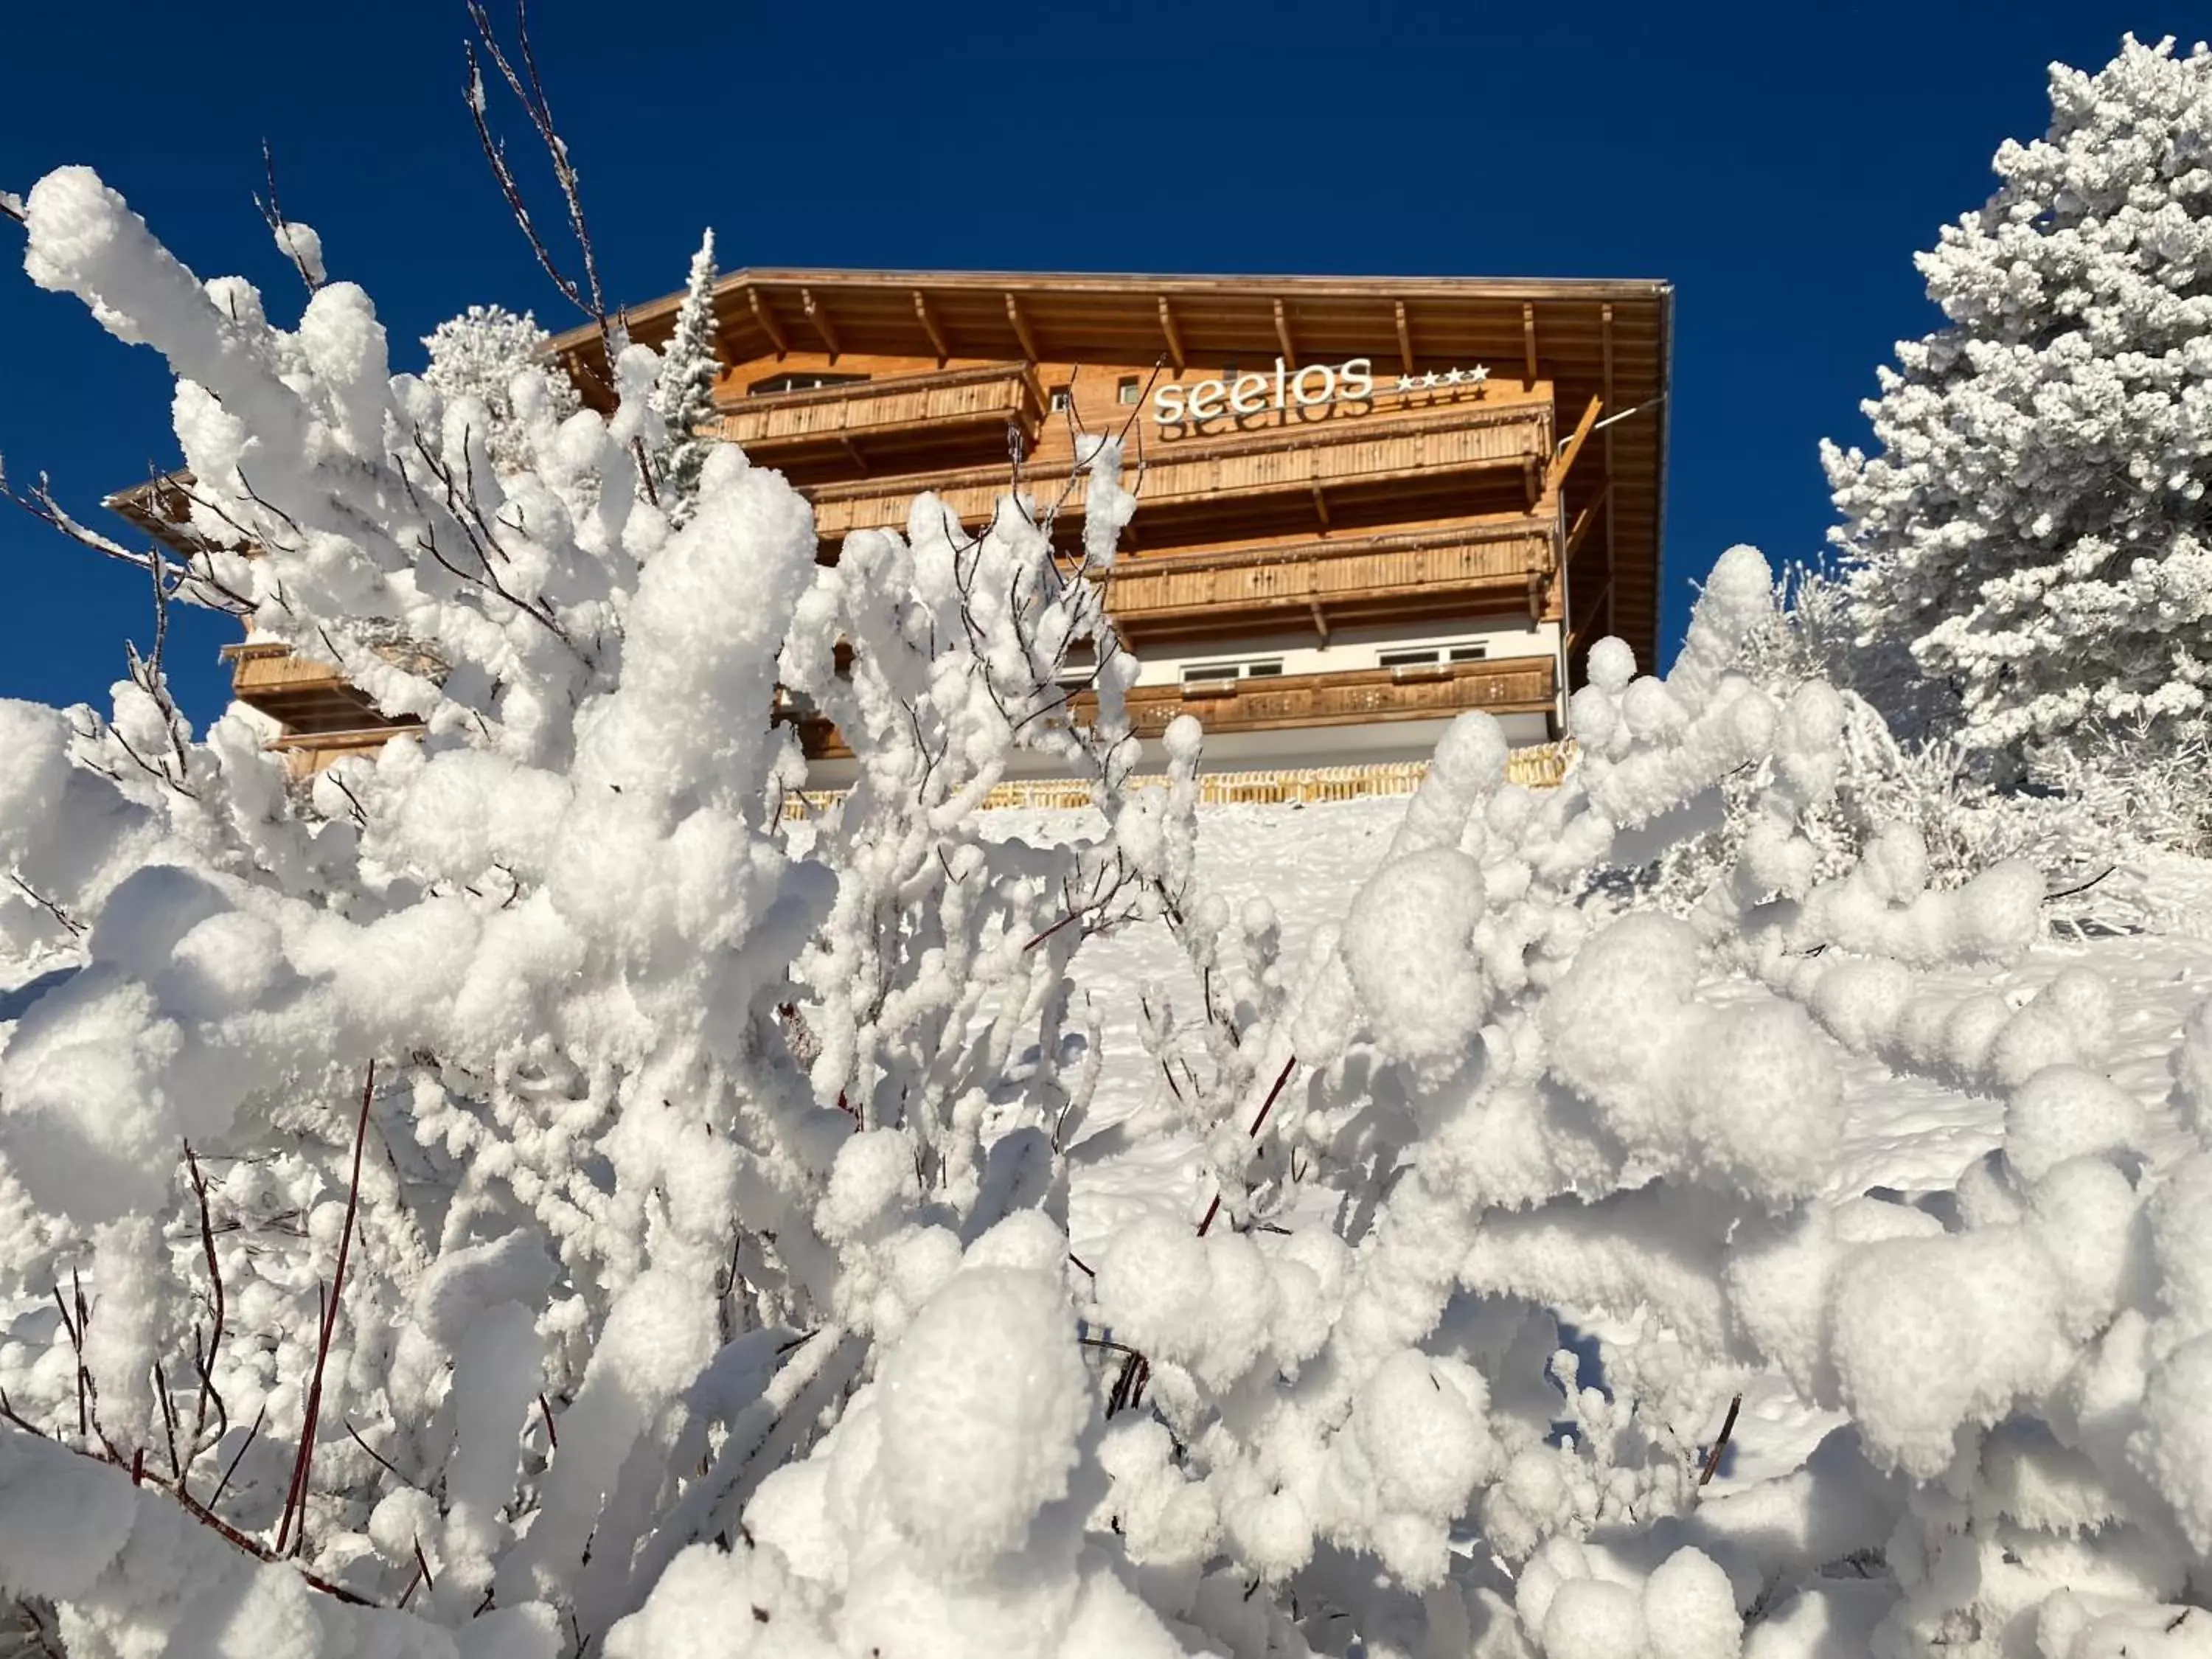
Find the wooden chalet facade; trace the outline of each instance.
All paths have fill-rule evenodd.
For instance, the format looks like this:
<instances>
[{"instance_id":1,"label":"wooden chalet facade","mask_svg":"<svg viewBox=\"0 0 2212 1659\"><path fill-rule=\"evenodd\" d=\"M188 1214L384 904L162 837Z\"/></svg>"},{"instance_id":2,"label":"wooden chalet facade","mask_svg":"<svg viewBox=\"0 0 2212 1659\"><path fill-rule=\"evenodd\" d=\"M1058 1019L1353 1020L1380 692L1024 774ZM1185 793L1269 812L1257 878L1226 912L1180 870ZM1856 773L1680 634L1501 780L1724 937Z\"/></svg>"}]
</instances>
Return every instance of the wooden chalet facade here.
<instances>
[{"instance_id":1,"label":"wooden chalet facade","mask_svg":"<svg viewBox=\"0 0 2212 1659\"><path fill-rule=\"evenodd\" d=\"M1420 757L1458 711L1491 709L1519 742L1557 738L1589 644L1619 634L1648 665L1656 655L1672 289L1658 282L1201 277L752 269L726 276L717 289L720 428L759 465L780 469L813 502L825 558L852 530L903 526L912 498L933 489L972 526L988 519L1018 453L1024 489L1055 499L1076 467L1076 434L1128 431L1128 456L1144 460L1137 513L1108 591L1115 625L1144 665L1130 701L1140 736L1154 737L1180 712L1201 717L1216 766L1340 763ZM286 724L288 743L320 762L379 738L360 701L326 673L249 645L236 652L237 694ZM585 328L554 343L589 404L610 404L598 335ZM665 343L680 295L630 312L633 337ZM810 734L822 785L842 781L835 733ZM1061 520L1081 514L1079 488Z\"/></svg>"}]
</instances>

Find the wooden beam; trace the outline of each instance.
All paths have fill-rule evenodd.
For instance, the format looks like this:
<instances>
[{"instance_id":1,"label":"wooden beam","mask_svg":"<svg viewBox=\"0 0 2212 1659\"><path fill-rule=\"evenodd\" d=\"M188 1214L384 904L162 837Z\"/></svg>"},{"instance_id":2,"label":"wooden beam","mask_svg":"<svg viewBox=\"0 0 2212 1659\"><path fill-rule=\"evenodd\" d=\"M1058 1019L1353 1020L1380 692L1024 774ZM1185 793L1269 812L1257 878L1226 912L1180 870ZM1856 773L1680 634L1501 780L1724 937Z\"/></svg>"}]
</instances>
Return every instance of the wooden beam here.
<instances>
[{"instance_id":1,"label":"wooden beam","mask_svg":"<svg viewBox=\"0 0 2212 1659\"><path fill-rule=\"evenodd\" d=\"M1163 333L1169 349L1170 362L1178 374L1182 372L1188 360L1169 299L1164 295L1158 298L1158 311Z\"/></svg>"},{"instance_id":2,"label":"wooden beam","mask_svg":"<svg viewBox=\"0 0 2212 1659\"><path fill-rule=\"evenodd\" d=\"M1327 533L1330 525L1329 515L1322 483L1316 480L1310 483L1311 496L1323 533Z\"/></svg>"},{"instance_id":3,"label":"wooden beam","mask_svg":"<svg viewBox=\"0 0 2212 1659\"><path fill-rule=\"evenodd\" d=\"M1615 532L1614 495L1611 488L1614 477L1613 427L1608 426L1603 433L1604 509L1606 524L1606 579L1603 591L1607 634L1615 632L1614 571L1617 542ZM1602 305L1601 313L1601 395L1607 410L1617 409L1614 392L1613 307L1610 302Z\"/></svg>"},{"instance_id":4,"label":"wooden beam","mask_svg":"<svg viewBox=\"0 0 2212 1659\"><path fill-rule=\"evenodd\" d=\"M1407 307L1403 300L1394 301L1397 339L1401 349L1402 373L1409 376L1414 373L1414 354Z\"/></svg>"},{"instance_id":5,"label":"wooden beam","mask_svg":"<svg viewBox=\"0 0 2212 1659\"><path fill-rule=\"evenodd\" d=\"M1571 565L1589 530L1610 497L1613 484L1608 479L1601 488L1599 494L1577 514L1566 538L1560 560L1563 568Z\"/></svg>"},{"instance_id":6,"label":"wooden beam","mask_svg":"<svg viewBox=\"0 0 2212 1659\"><path fill-rule=\"evenodd\" d=\"M913 291L913 301L916 313L936 354L939 367L943 368L953 354L944 333L930 309L926 295L920 289Z\"/></svg>"},{"instance_id":7,"label":"wooden beam","mask_svg":"<svg viewBox=\"0 0 2212 1659\"><path fill-rule=\"evenodd\" d=\"M1285 303L1279 297L1272 301L1274 327L1285 365L1293 370L1298 367L1297 356L1288 324Z\"/></svg>"},{"instance_id":8,"label":"wooden beam","mask_svg":"<svg viewBox=\"0 0 2212 1659\"><path fill-rule=\"evenodd\" d=\"M1041 362L1042 359L1027 319L1015 295L1010 291L1004 295L1006 312L1017 338L1025 356L1026 361L1034 365Z\"/></svg>"},{"instance_id":9,"label":"wooden beam","mask_svg":"<svg viewBox=\"0 0 2212 1659\"><path fill-rule=\"evenodd\" d=\"M1543 474L1541 465L1537 457L1529 455L1522 458L1522 470L1528 510L1533 512L1541 499L1543 486Z\"/></svg>"},{"instance_id":10,"label":"wooden beam","mask_svg":"<svg viewBox=\"0 0 2212 1659\"><path fill-rule=\"evenodd\" d=\"M842 348L825 307L819 304L810 289L802 288L801 292L803 307L810 321L823 341L833 362L842 353Z\"/></svg>"},{"instance_id":11,"label":"wooden beam","mask_svg":"<svg viewBox=\"0 0 2212 1659\"><path fill-rule=\"evenodd\" d=\"M1324 647L1328 643L1330 635L1328 623L1318 598L1309 599L1309 609L1317 633Z\"/></svg>"},{"instance_id":12,"label":"wooden beam","mask_svg":"<svg viewBox=\"0 0 2212 1659\"><path fill-rule=\"evenodd\" d=\"M788 338L759 290L749 283L746 289L748 302L753 315L772 343L778 359L787 356L791 349Z\"/></svg>"},{"instance_id":13,"label":"wooden beam","mask_svg":"<svg viewBox=\"0 0 2212 1659\"><path fill-rule=\"evenodd\" d=\"M1580 649L1589 641L1596 626L1594 615L1580 629L1570 634L1567 649L1570 655ZM1609 611L1612 604L1612 579L1608 575L1599 593L1590 603L1590 610L1594 612L1601 605Z\"/></svg>"},{"instance_id":14,"label":"wooden beam","mask_svg":"<svg viewBox=\"0 0 2212 1659\"><path fill-rule=\"evenodd\" d=\"M1533 302L1523 301L1522 316L1524 352L1524 389L1533 386L1538 377L1537 368L1538 362L1536 332L1535 309Z\"/></svg>"},{"instance_id":15,"label":"wooden beam","mask_svg":"<svg viewBox=\"0 0 2212 1659\"><path fill-rule=\"evenodd\" d=\"M1551 463L1545 483L1546 494L1554 493L1559 489L1578 456L1580 450L1598 418L1602 399L1593 396L1574 431Z\"/></svg>"},{"instance_id":16,"label":"wooden beam","mask_svg":"<svg viewBox=\"0 0 2212 1659\"><path fill-rule=\"evenodd\" d=\"M864 475L868 474L869 469L866 461L853 438L848 434L840 434L840 441L842 448L856 471Z\"/></svg>"}]
</instances>

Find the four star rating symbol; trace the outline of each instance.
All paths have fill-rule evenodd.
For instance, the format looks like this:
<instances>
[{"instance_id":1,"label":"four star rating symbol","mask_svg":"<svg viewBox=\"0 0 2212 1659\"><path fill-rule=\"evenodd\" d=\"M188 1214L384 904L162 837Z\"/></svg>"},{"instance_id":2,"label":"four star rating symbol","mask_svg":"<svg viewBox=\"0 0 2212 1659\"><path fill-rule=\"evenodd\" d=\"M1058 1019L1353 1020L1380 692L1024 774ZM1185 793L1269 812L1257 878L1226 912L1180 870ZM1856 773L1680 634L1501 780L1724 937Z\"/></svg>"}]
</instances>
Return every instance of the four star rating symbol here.
<instances>
[{"instance_id":1,"label":"four star rating symbol","mask_svg":"<svg viewBox=\"0 0 2212 1659\"><path fill-rule=\"evenodd\" d=\"M1396 390L1401 393L1448 387L1480 385L1489 378L1489 370L1486 366L1478 365L1466 371L1455 367L1444 372L1428 371L1419 375L1401 374L1397 377Z\"/></svg>"}]
</instances>

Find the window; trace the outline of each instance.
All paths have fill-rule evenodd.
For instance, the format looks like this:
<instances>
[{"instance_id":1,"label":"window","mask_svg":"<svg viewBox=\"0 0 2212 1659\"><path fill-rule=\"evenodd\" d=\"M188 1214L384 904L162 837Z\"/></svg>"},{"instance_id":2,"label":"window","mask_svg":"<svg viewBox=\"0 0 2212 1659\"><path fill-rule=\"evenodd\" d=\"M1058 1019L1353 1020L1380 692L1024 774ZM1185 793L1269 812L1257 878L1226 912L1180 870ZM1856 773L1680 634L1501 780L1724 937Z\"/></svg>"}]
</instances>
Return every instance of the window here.
<instances>
[{"instance_id":1,"label":"window","mask_svg":"<svg viewBox=\"0 0 2212 1659\"><path fill-rule=\"evenodd\" d=\"M1182 668L1181 678L1184 689L1228 690L1242 678L1277 678L1282 676L1284 665L1280 658L1240 662L1190 665Z\"/></svg>"},{"instance_id":2,"label":"window","mask_svg":"<svg viewBox=\"0 0 2212 1659\"><path fill-rule=\"evenodd\" d=\"M1486 660L1487 656L1487 642L1475 641L1440 647L1411 648L1382 652L1378 654L1377 666L1389 669L1431 666Z\"/></svg>"},{"instance_id":3,"label":"window","mask_svg":"<svg viewBox=\"0 0 2212 1659\"><path fill-rule=\"evenodd\" d=\"M859 374L840 374L820 371L798 371L781 374L751 384L747 388L747 396L760 396L787 392L809 390L867 381L869 376Z\"/></svg>"},{"instance_id":4,"label":"window","mask_svg":"<svg viewBox=\"0 0 2212 1659\"><path fill-rule=\"evenodd\" d=\"M1140 400L1141 387L1139 380L1136 376L1121 377L1117 382L1117 401L1123 404L1135 404Z\"/></svg>"},{"instance_id":5,"label":"window","mask_svg":"<svg viewBox=\"0 0 2212 1659\"><path fill-rule=\"evenodd\" d=\"M1051 388L1048 396L1048 407L1051 411L1056 413L1066 411L1072 406L1072 387L1064 385Z\"/></svg>"}]
</instances>

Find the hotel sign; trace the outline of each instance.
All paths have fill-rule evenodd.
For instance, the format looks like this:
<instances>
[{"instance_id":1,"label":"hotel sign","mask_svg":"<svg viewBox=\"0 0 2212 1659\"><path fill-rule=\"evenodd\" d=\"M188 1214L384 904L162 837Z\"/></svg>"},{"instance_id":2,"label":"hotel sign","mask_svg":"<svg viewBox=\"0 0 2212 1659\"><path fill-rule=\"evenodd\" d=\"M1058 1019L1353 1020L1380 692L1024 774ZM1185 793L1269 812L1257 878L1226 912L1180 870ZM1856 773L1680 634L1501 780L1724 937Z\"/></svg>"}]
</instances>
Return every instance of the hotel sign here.
<instances>
[{"instance_id":1,"label":"hotel sign","mask_svg":"<svg viewBox=\"0 0 2212 1659\"><path fill-rule=\"evenodd\" d=\"M1162 427L1195 425L1225 416L1239 421L1257 416L1339 404L1372 406L1378 391L1370 358L1358 357L1334 365L1310 365L1292 372L1279 356L1274 361L1273 374L1255 373L1158 387L1153 395L1152 419ZM1487 379L1488 368L1480 366L1472 370L1398 375L1395 390L1398 394L1479 386Z\"/></svg>"}]
</instances>

